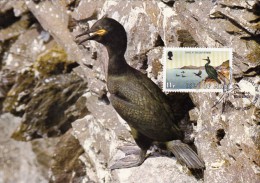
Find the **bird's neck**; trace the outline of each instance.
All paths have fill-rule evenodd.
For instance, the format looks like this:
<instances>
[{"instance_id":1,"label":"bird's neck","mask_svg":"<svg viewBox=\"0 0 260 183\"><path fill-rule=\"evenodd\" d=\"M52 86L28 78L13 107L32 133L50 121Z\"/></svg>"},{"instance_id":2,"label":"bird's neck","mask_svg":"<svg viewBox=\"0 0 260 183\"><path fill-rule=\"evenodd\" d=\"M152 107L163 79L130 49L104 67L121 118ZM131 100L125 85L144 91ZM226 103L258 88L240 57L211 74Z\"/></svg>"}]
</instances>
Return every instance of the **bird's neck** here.
<instances>
[{"instance_id":1,"label":"bird's neck","mask_svg":"<svg viewBox=\"0 0 260 183\"><path fill-rule=\"evenodd\" d=\"M106 47L108 52L109 57L108 70L108 74L110 75L114 74L112 75L118 74L125 73L128 66L129 66L126 61L124 57L125 52L125 48L121 47L122 48L115 48L111 46L108 46Z\"/></svg>"},{"instance_id":2,"label":"bird's neck","mask_svg":"<svg viewBox=\"0 0 260 183\"><path fill-rule=\"evenodd\" d=\"M209 60L206 64L207 67L210 63L210 62Z\"/></svg>"}]
</instances>

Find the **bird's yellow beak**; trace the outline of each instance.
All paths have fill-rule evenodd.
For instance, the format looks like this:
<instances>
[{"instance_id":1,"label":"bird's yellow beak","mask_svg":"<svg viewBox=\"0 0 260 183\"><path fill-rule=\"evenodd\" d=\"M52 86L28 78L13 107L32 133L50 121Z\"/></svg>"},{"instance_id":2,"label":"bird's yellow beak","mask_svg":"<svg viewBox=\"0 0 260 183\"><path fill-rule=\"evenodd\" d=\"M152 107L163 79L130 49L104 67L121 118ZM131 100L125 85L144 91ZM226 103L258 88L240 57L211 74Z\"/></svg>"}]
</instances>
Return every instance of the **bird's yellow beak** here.
<instances>
[{"instance_id":1,"label":"bird's yellow beak","mask_svg":"<svg viewBox=\"0 0 260 183\"><path fill-rule=\"evenodd\" d=\"M87 38L80 41L78 41L76 40L76 41L79 45L89 40L93 40L98 36L105 36L103 35L107 34L108 31L104 29L100 29L96 31L92 31L91 29L89 30L88 30L84 32L83 33L76 36L76 39L80 37L85 35L89 35L88 36Z\"/></svg>"},{"instance_id":2,"label":"bird's yellow beak","mask_svg":"<svg viewBox=\"0 0 260 183\"><path fill-rule=\"evenodd\" d=\"M108 31L104 29L100 29L97 31L93 33L100 36L101 36L105 35L107 32Z\"/></svg>"}]
</instances>

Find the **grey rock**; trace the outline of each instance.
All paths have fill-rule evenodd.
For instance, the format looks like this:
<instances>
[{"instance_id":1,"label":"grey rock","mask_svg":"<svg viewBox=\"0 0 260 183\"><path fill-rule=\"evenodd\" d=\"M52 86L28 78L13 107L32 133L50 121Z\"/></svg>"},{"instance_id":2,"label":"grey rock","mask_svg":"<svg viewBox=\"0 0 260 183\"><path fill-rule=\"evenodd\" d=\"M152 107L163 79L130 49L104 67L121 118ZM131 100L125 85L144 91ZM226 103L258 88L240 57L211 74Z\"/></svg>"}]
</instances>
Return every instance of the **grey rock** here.
<instances>
[{"instance_id":1,"label":"grey rock","mask_svg":"<svg viewBox=\"0 0 260 183\"><path fill-rule=\"evenodd\" d=\"M258 55L259 43L258 44L254 41L250 41L250 37L254 36L254 34L258 28L255 23L250 23L250 20L258 18L248 11L242 11L236 8L236 4L229 5L223 6L227 1L223 2L222 1L217 5L216 5L209 1L199 1L191 4L176 2L176 9L177 13L182 20L182 22L190 33L195 36L193 37L198 43L200 47L232 47L234 52L233 56L233 61L234 69L233 71L234 77L241 77L249 68L255 68L259 64L259 60L255 59L255 56ZM244 16L240 16L242 12Z\"/></svg>"},{"instance_id":2,"label":"grey rock","mask_svg":"<svg viewBox=\"0 0 260 183\"><path fill-rule=\"evenodd\" d=\"M195 143L204 159L206 166L210 168L204 171L204 178L205 182L235 181L236 182L243 179L246 182L258 182L260 179L259 174L255 171L253 169L259 161L259 154L257 148L258 143L254 141L255 137L252 138L253 134L257 134L259 136L259 130L251 117L254 107L247 110L235 110L234 108L231 110L222 112L222 106L220 105L212 109L213 104L212 101L217 101L216 94L198 94L192 93L191 96L195 104L199 110L199 117L197 121L197 125L195 129L197 133L195 140ZM243 99L232 100L232 95L230 101L239 103L238 106L245 106ZM253 129L254 133L250 133ZM206 111L208 112L201 112Z\"/></svg>"},{"instance_id":3,"label":"grey rock","mask_svg":"<svg viewBox=\"0 0 260 183\"><path fill-rule=\"evenodd\" d=\"M10 135L20 122L21 118L12 115L7 113L0 116L0 124L1 128L0 139L0 161L1 165L0 170L0 182L19 182L22 180L26 182L37 182L48 183L48 177L45 177L42 166L38 162L35 153L33 152L32 145L29 143L24 144L10 139Z\"/></svg>"},{"instance_id":4,"label":"grey rock","mask_svg":"<svg viewBox=\"0 0 260 183\"><path fill-rule=\"evenodd\" d=\"M27 6L26 6L24 1L18 1L14 3L15 2L9 1L7 1L5 0L0 2L0 12L3 13L7 12L9 10L13 10L14 13L17 17L24 13L28 11L28 10Z\"/></svg>"},{"instance_id":5,"label":"grey rock","mask_svg":"<svg viewBox=\"0 0 260 183\"><path fill-rule=\"evenodd\" d=\"M191 121L197 121L199 116L199 112L198 108L195 108L189 111L190 122Z\"/></svg>"}]
</instances>

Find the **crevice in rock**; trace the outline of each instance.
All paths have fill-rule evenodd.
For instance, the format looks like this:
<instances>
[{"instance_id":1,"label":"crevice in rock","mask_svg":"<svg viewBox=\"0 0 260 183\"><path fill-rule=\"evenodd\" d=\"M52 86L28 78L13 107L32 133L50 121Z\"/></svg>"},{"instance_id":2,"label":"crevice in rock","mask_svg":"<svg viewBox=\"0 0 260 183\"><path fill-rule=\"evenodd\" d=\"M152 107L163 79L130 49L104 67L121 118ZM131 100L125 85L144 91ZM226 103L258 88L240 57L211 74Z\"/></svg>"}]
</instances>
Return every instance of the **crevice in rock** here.
<instances>
[{"instance_id":1,"label":"crevice in rock","mask_svg":"<svg viewBox=\"0 0 260 183\"><path fill-rule=\"evenodd\" d=\"M236 161L236 159L233 155L229 154L228 155L229 157L235 161Z\"/></svg>"},{"instance_id":2,"label":"crevice in rock","mask_svg":"<svg viewBox=\"0 0 260 183\"><path fill-rule=\"evenodd\" d=\"M197 121L192 121L192 123L196 128L197 124Z\"/></svg>"},{"instance_id":3,"label":"crevice in rock","mask_svg":"<svg viewBox=\"0 0 260 183\"><path fill-rule=\"evenodd\" d=\"M67 65L66 71L67 73L71 73L73 70L75 68L81 65L78 64L80 63L74 62L72 63Z\"/></svg>"},{"instance_id":4,"label":"crevice in rock","mask_svg":"<svg viewBox=\"0 0 260 183\"><path fill-rule=\"evenodd\" d=\"M177 121L183 119L186 114L188 114L188 111L195 107L195 106L192 101L188 93L170 93L167 95L170 101L174 114L178 114L175 116Z\"/></svg>"},{"instance_id":5,"label":"crevice in rock","mask_svg":"<svg viewBox=\"0 0 260 183\"><path fill-rule=\"evenodd\" d=\"M245 36L241 37L240 39L248 41L254 41L259 44L260 44L260 34L255 34L257 35Z\"/></svg>"},{"instance_id":6,"label":"crevice in rock","mask_svg":"<svg viewBox=\"0 0 260 183\"><path fill-rule=\"evenodd\" d=\"M43 0L33 0L34 3L37 4L41 2Z\"/></svg>"},{"instance_id":7,"label":"crevice in rock","mask_svg":"<svg viewBox=\"0 0 260 183\"><path fill-rule=\"evenodd\" d=\"M160 35L158 34L156 39L155 42L154 47L163 46L165 46L165 44Z\"/></svg>"},{"instance_id":8,"label":"crevice in rock","mask_svg":"<svg viewBox=\"0 0 260 183\"><path fill-rule=\"evenodd\" d=\"M234 31L230 31L226 30L226 31L228 34L237 36L238 35L242 35L242 33L240 32Z\"/></svg>"},{"instance_id":9,"label":"crevice in rock","mask_svg":"<svg viewBox=\"0 0 260 183\"><path fill-rule=\"evenodd\" d=\"M257 162L256 164L256 161L253 161L253 164L257 166L260 166Z\"/></svg>"},{"instance_id":10,"label":"crevice in rock","mask_svg":"<svg viewBox=\"0 0 260 183\"><path fill-rule=\"evenodd\" d=\"M243 79L243 77L241 76L239 77L234 77L234 79L236 82L237 83Z\"/></svg>"},{"instance_id":11,"label":"crevice in rock","mask_svg":"<svg viewBox=\"0 0 260 183\"><path fill-rule=\"evenodd\" d=\"M221 145L220 142L225 136L226 134L224 130L225 129L218 129L216 133L217 144L220 146Z\"/></svg>"},{"instance_id":12,"label":"crevice in rock","mask_svg":"<svg viewBox=\"0 0 260 183\"><path fill-rule=\"evenodd\" d=\"M198 47L198 44L191 35L188 30L186 30L180 29L182 30L177 30L178 40L180 43L180 47Z\"/></svg>"},{"instance_id":13,"label":"crevice in rock","mask_svg":"<svg viewBox=\"0 0 260 183\"><path fill-rule=\"evenodd\" d=\"M221 8L228 8L236 10L240 10L247 9L245 7L236 5L228 5L221 3L220 2Z\"/></svg>"},{"instance_id":14,"label":"crevice in rock","mask_svg":"<svg viewBox=\"0 0 260 183\"><path fill-rule=\"evenodd\" d=\"M107 96L107 91L104 91L102 95L98 97L99 100L103 102L107 105L111 104L110 103L110 102Z\"/></svg>"},{"instance_id":15,"label":"crevice in rock","mask_svg":"<svg viewBox=\"0 0 260 183\"><path fill-rule=\"evenodd\" d=\"M173 6L175 2L175 0L161 0L163 3L171 7L173 7Z\"/></svg>"},{"instance_id":16,"label":"crevice in rock","mask_svg":"<svg viewBox=\"0 0 260 183\"><path fill-rule=\"evenodd\" d=\"M224 102L223 102L222 107L223 109L222 108L223 113L227 113L232 111L235 107L230 101L226 101Z\"/></svg>"},{"instance_id":17,"label":"crevice in rock","mask_svg":"<svg viewBox=\"0 0 260 183\"><path fill-rule=\"evenodd\" d=\"M196 169L192 169L190 170L193 176L198 180L202 180L204 176L204 170Z\"/></svg>"},{"instance_id":18,"label":"crevice in rock","mask_svg":"<svg viewBox=\"0 0 260 183\"><path fill-rule=\"evenodd\" d=\"M193 127L188 114L190 110L194 108L195 106L192 101L188 93L171 93L167 95L167 96L171 104L171 108L175 117L175 118L178 123L179 127L182 131L184 135L183 143L184 142L192 145L194 140L193 133Z\"/></svg>"},{"instance_id":19,"label":"crevice in rock","mask_svg":"<svg viewBox=\"0 0 260 183\"><path fill-rule=\"evenodd\" d=\"M97 52L95 50L93 53L92 51L91 57L92 59L97 60Z\"/></svg>"},{"instance_id":20,"label":"crevice in rock","mask_svg":"<svg viewBox=\"0 0 260 183\"><path fill-rule=\"evenodd\" d=\"M252 12L256 15L260 16L260 2L258 1L253 5L252 10Z\"/></svg>"},{"instance_id":21,"label":"crevice in rock","mask_svg":"<svg viewBox=\"0 0 260 183\"><path fill-rule=\"evenodd\" d=\"M135 68L136 68L142 72L145 73L147 68L148 68L148 58L147 54L148 50L147 52L138 54L139 55L135 55L131 60L133 60L130 62L134 63L131 65Z\"/></svg>"},{"instance_id":22,"label":"crevice in rock","mask_svg":"<svg viewBox=\"0 0 260 183\"><path fill-rule=\"evenodd\" d=\"M28 23L28 28L34 24L36 24L40 26L41 26L41 25L36 18L31 12L29 12L25 14L28 15L29 25ZM43 27L42 30L44 30Z\"/></svg>"},{"instance_id":23,"label":"crevice in rock","mask_svg":"<svg viewBox=\"0 0 260 183\"><path fill-rule=\"evenodd\" d=\"M197 21L198 23L199 19L193 15L192 18L196 21Z\"/></svg>"},{"instance_id":24,"label":"crevice in rock","mask_svg":"<svg viewBox=\"0 0 260 183\"><path fill-rule=\"evenodd\" d=\"M260 17L253 20L250 20L249 23L256 23L260 22Z\"/></svg>"},{"instance_id":25,"label":"crevice in rock","mask_svg":"<svg viewBox=\"0 0 260 183\"><path fill-rule=\"evenodd\" d=\"M248 69L245 73L246 74L255 73L249 76L253 77L259 75L260 75L260 65L257 66L253 68Z\"/></svg>"},{"instance_id":26,"label":"crevice in rock","mask_svg":"<svg viewBox=\"0 0 260 183\"><path fill-rule=\"evenodd\" d=\"M0 13L0 29L2 29L6 28L10 26L21 19L21 17L16 17L14 13L13 9L10 9L5 12L3 13Z\"/></svg>"},{"instance_id":27,"label":"crevice in rock","mask_svg":"<svg viewBox=\"0 0 260 183\"><path fill-rule=\"evenodd\" d=\"M88 64L84 63L82 64L90 69L93 69L93 65L92 64Z\"/></svg>"},{"instance_id":28,"label":"crevice in rock","mask_svg":"<svg viewBox=\"0 0 260 183\"><path fill-rule=\"evenodd\" d=\"M253 40L258 40L257 37L259 36L256 31L257 30L252 29L244 24L244 23L239 22L236 18L236 17L231 16L221 12L222 11L217 11L213 13L212 13L210 17L212 19L223 19L230 22L232 24L242 31L249 35L249 37L247 38L253 38ZM248 39L250 40L252 39Z\"/></svg>"},{"instance_id":29,"label":"crevice in rock","mask_svg":"<svg viewBox=\"0 0 260 183\"><path fill-rule=\"evenodd\" d=\"M73 11L74 11L74 8L75 10L78 6L80 2L80 0L74 0L67 5L68 10Z\"/></svg>"},{"instance_id":30,"label":"crevice in rock","mask_svg":"<svg viewBox=\"0 0 260 183\"><path fill-rule=\"evenodd\" d=\"M236 145L241 152L242 150L241 145L237 143L236 144Z\"/></svg>"}]
</instances>

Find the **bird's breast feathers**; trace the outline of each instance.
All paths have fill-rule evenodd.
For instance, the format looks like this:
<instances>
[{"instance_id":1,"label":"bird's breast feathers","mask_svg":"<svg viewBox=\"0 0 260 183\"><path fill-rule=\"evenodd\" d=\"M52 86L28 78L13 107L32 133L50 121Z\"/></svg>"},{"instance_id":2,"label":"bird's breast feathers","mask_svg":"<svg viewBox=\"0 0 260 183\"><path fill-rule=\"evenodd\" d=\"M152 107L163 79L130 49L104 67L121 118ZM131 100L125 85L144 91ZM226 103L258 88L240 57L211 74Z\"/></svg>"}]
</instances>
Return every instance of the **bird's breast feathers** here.
<instances>
[{"instance_id":1,"label":"bird's breast feathers","mask_svg":"<svg viewBox=\"0 0 260 183\"><path fill-rule=\"evenodd\" d=\"M159 128L163 131L169 131L174 120L172 112L166 101L164 101L164 96L159 95L164 95L159 88L153 88L157 87L149 78L141 79L135 75L130 74L126 76L109 76L107 85L110 93L111 93L110 100L112 104L115 109L123 119L127 121L129 124L137 129L146 129L146 133L152 133L152 131L158 131Z\"/></svg>"}]
</instances>

